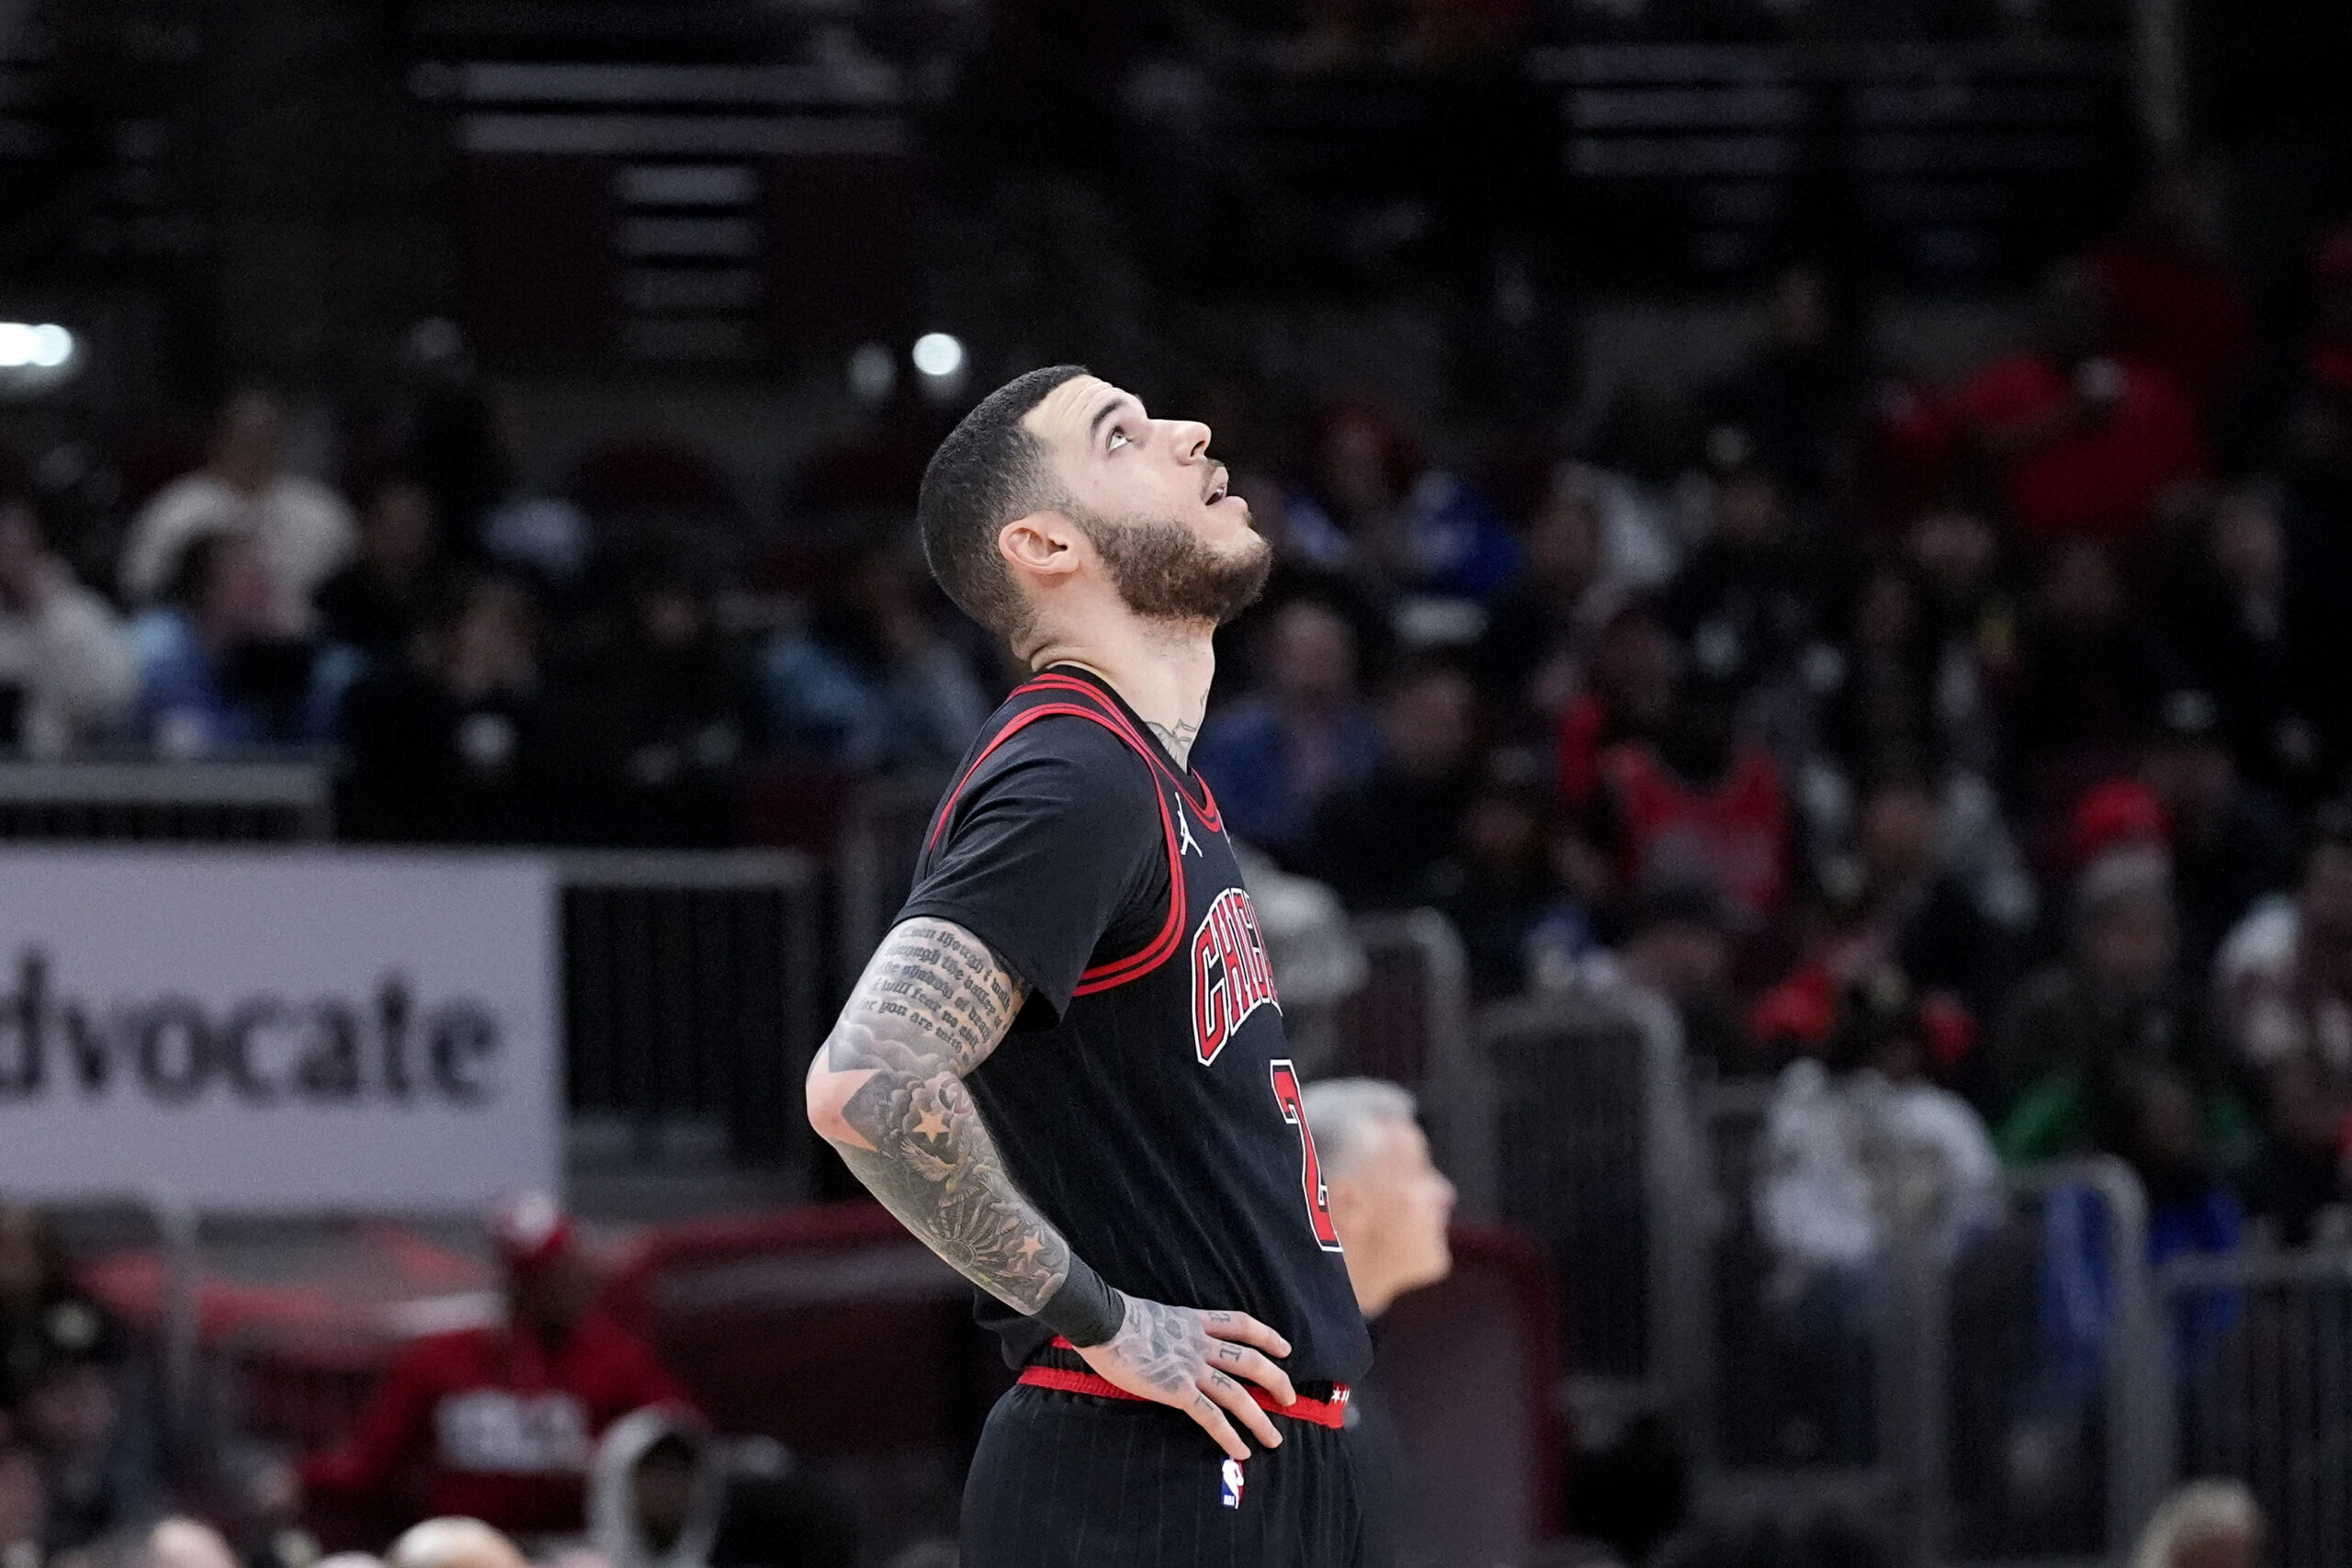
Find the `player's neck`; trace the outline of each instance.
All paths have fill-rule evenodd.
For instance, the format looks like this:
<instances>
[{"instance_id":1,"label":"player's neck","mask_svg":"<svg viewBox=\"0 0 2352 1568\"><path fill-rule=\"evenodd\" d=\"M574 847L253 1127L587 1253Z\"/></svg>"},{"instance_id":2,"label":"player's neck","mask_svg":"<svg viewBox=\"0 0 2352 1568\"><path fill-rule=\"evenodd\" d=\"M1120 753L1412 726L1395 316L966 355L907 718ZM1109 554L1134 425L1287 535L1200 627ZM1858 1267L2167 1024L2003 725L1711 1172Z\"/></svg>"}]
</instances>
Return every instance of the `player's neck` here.
<instances>
[{"instance_id":1,"label":"player's neck","mask_svg":"<svg viewBox=\"0 0 2352 1568\"><path fill-rule=\"evenodd\" d=\"M1032 655L1030 667L1038 671L1054 664L1076 664L1098 675L1142 718L1179 767L1188 767L1190 752L1201 728L1215 671L1213 627L1167 625L1131 620L1083 635L1052 638Z\"/></svg>"}]
</instances>

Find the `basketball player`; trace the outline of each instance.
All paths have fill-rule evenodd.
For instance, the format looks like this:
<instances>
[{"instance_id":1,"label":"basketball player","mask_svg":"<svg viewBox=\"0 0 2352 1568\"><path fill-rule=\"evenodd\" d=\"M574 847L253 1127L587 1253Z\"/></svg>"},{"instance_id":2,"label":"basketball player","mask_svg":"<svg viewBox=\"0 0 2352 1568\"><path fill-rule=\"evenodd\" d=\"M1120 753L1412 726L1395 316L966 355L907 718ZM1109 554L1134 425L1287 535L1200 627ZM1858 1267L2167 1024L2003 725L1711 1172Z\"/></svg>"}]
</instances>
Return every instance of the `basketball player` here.
<instances>
[{"instance_id":1,"label":"basketball player","mask_svg":"<svg viewBox=\"0 0 2352 1568\"><path fill-rule=\"evenodd\" d=\"M944 590L1035 671L984 727L933 816L911 894L808 1074L810 1120L876 1196L981 1291L980 1312L1022 1378L989 1415L965 1490L966 1568L1118 1563L1334 1568L1358 1561L1360 1505L1340 1435L1348 1388L1371 1358L1289 1062L1266 951L1211 790L1187 766L1213 677L1212 632L1263 587L1270 556L1197 423L1150 418L1136 398L1071 366L1021 376L982 401L937 449L918 502L927 556Z\"/></svg>"}]
</instances>

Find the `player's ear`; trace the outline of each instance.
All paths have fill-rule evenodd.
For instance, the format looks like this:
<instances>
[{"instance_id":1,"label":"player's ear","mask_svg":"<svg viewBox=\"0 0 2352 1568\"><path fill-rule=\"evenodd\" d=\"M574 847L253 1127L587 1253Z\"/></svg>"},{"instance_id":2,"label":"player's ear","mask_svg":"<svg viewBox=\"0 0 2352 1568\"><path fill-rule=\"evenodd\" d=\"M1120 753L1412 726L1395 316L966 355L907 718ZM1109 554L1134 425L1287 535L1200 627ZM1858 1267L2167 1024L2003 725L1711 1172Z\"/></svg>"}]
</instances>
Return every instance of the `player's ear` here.
<instances>
[{"instance_id":1,"label":"player's ear","mask_svg":"<svg viewBox=\"0 0 2352 1568\"><path fill-rule=\"evenodd\" d=\"M1042 509L1008 522L1000 531L997 541L1001 555L1018 571L1040 575L1063 575L1076 570L1081 558L1077 531L1058 512Z\"/></svg>"}]
</instances>

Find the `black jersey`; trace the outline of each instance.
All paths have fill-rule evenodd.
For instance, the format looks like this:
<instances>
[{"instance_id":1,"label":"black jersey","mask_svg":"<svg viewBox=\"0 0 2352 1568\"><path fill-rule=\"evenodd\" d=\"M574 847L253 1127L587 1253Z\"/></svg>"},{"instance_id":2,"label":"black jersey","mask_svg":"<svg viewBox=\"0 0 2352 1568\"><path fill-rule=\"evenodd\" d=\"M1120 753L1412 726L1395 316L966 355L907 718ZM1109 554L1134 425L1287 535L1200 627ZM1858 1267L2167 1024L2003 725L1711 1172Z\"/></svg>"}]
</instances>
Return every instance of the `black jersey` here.
<instances>
[{"instance_id":1,"label":"black jersey","mask_svg":"<svg viewBox=\"0 0 2352 1568\"><path fill-rule=\"evenodd\" d=\"M1278 1329L1294 1347L1285 1365L1295 1380L1351 1382L1368 1369L1371 1349L1335 1235L1258 920L1207 784L1176 766L1125 703L1092 674L1064 665L1020 686L985 726L934 814L902 919L947 919L977 934L1032 992L1010 1035L967 1081L1016 1182L1081 1258L1119 1291L1174 1304L1245 1311ZM1036 1358L1050 1337L1045 1327L983 1294L978 1310L1016 1366Z\"/></svg>"}]
</instances>

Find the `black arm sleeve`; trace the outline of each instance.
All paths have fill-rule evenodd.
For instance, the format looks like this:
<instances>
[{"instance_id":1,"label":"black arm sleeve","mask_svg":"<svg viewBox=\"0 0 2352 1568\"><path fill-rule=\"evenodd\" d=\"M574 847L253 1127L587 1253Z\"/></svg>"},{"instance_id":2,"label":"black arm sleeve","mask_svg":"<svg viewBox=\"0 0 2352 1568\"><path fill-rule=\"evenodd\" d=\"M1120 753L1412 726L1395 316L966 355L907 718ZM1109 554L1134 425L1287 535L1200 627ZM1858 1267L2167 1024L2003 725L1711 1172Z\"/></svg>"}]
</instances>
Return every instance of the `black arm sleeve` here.
<instances>
[{"instance_id":1,"label":"black arm sleeve","mask_svg":"<svg viewBox=\"0 0 2352 1568\"><path fill-rule=\"evenodd\" d=\"M1035 999L1057 1021L1085 970L1146 944L1166 916L1168 869L1159 795L1147 763L1114 734L1085 719L1058 716L1030 725L988 757L952 802L938 843L926 854L899 920L924 916L952 920L983 940L1004 964L1028 983Z\"/></svg>"}]
</instances>

